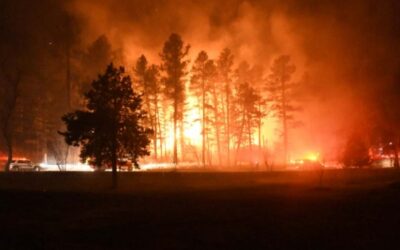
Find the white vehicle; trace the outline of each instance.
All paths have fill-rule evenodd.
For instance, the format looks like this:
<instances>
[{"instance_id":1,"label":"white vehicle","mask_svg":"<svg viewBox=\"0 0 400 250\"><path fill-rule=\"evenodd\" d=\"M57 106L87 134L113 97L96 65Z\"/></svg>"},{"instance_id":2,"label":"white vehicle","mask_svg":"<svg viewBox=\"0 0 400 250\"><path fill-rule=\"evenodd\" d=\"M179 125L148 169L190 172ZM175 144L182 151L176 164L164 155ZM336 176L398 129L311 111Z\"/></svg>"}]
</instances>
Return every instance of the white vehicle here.
<instances>
[{"instance_id":1,"label":"white vehicle","mask_svg":"<svg viewBox=\"0 0 400 250\"><path fill-rule=\"evenodd\" d=\"M40 167L36 165L35 165L29 160L23 159L25 160L12 160L11 164L10 165L10 170L13 171L40 171Z\"/></svg>"}]
</instances>

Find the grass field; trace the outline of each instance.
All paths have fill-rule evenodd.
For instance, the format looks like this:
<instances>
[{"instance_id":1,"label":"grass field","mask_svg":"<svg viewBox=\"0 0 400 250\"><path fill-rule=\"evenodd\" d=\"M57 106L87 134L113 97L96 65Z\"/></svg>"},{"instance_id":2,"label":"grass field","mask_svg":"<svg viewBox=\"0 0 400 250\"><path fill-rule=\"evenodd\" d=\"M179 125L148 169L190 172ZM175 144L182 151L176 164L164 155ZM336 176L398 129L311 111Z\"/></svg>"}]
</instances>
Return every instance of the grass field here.
<instances>
[{"instance_id":1,"label":"grass field","mask_svg":"<svg viewBox=\"0 0 400 250\"><path fill-rule=\"evenodd\" d=\"M400 249L400 172L390 169L378 170L335 170L325 171L320 182L321 172L233 172L229 173L215 172L164 172L120 173L118 190L110 190L111 178L110 173L0 173L0 249L196 249Z\"/></svg>"}]
</instances>

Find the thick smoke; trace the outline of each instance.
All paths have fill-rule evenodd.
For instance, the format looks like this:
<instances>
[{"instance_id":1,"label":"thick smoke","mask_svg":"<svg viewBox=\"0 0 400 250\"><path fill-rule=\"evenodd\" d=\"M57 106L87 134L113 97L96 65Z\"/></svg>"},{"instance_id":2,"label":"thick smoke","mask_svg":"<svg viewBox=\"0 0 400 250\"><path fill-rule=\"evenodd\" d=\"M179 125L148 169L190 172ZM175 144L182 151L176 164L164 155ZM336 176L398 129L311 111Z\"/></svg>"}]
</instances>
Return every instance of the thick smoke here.
<instances>
[{"instance_id":1,"label":"thick smoke","mask_svg":"<svg viewBox=\"0 0 400 250\"><path fill-rule=\"evenodd\" d=\"M303 126L292 131L292 148L299 153L306 150L319 150L332 155L339 149L340 138L352 130L368 130L372 125L370 120L376 108L372 100L381 86L393 84L399 74L400 56L400 17L396 14L400 9L400 3L396 1L326 1L322 0L284 1L245 1L237 0L215 1L162 1L127 1L95 0L79 1L75 0L67 4L67 9L83 22L82 40L88 43L104 33L112 42L113 46L122 49L128 64L132 64L140 54L144 53L154 62L158 62L158 54L164 41L171 32L177 32L192 46L191 55L192 61L196 53L204 48L214 59L225 46L231 48L235 54L237 63L243 60L260 65L267 69L275 56L282 54L290 54L297 67L295 79L304 86L301 92L303 109L298 118L303 122Z\"/></svg>"},{"instance_id":2,"label":"thick smoke","mask_svg":"<svg viewBox=\"0 0 400 250\"><path fill-rule=\"evenodd\" d=\"M5 0L0 2L1 12L0 29L2 36L0 45L15 45L14 39L25 46L14 59L30 65L31 73L25 75L23 81L24 86L40 86L47 91L50 99L58 100L60 104L66 103L50 93L60 93L65 84L65 49L71 33L78 51L86 50L100 35L106 35L115 50L122 50L127 68L131 69L134 62L141 54L145 54L152 63L159 63L159 53L165 40L173 32L181 34L185 42L191 45L190 57L192 61L200 50L206 50L211 58L216 58L223 48L228 47L234 52L237 65L245 59L251 65L263 66L266 75L273 59L282 54L290 55L297 68L293 81L301 84L300 96L303 110L297 117L304 125L291 131L291 145L294 155L316 150L335 155L339 151L343 138L352 131L369 132L382 116L394 109L399 96L400 66L400 2L395 0L378 1L372 0L271 0L257 1L229 0L213 1L157 0L153 1L127 0L62 0L58 1L44 0L39 3L26 0ZM267 140L278 141L275 131L277 122L270 118L265 125ZM70 24L75 27L70 31L66 30L68 21L65 11L71 16ZM32 94L24 87L23 100ZM384 111L380 105L389 102ZM39 83L33 84L33 79ZM53 115L59 117L62 113Z\"/></svg>"}]
</instances>

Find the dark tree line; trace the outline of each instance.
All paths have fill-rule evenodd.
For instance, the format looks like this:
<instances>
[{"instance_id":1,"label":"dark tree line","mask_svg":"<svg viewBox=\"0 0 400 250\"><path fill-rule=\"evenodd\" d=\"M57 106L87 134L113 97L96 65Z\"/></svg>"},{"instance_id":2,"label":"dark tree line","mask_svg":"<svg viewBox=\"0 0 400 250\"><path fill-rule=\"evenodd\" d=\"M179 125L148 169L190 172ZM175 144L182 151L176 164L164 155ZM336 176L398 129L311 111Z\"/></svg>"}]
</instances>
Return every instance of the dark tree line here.
<instances>
[{"instance_id":1,"label":"dark tree line","mask_svg":"<svg viewBox=\"0 0 400 250\"><path fill-rule=\"evenodd\" d=\"M225 48L216 59L208 58L207 52L203 51L197 55L191 64L188 57L190 48L178 34L172 34L161 49L160 55L161 63L157 65L147 61L146 56L141 56L133 68L133 85L136 92L141 94L143 101L143 109L148 113L143 124L154 132L150 135L152 156L156 161L171 159L175 164L180 160L193 160L193 153L198 156L202 165L231 165L240 148L253 147L256 143L261 149L263 142L261 135L262 125L268 112L272 110L272 102L266 103L270 98L264 86L267 81L262 70L257 70L258 66L248 67L248 72L241 74L231 50ZM62 10L43 14L53 4L49 1L49 7L32 16L32 27L25 27L23 23L12 23L14 19L5 18L2 22L5 39L1 43L1 93L2 97L1 123L3 152L8 152L9 163L13 156L26 156L36 161L42 161L46 155L49 160L64 164L68 161L75 161L77 152L69 150L63 143L57 132L64 129L64 125L59 119L60 115L76 109L85 109L87 100L83 96L91 88L90 83L111 62L120 65L126 64L120 50L113 48L106 36L101 36L87 46L83 46L79 38L80 30L74 19ZM188 102L188 95L194 96L200 115L201 133L201 150L197 150L185 137L185 126L193 122L186 115L188 109L193 107ZM173 145L168 149L169 131L172 123ZM53 15L54 23L45 23L47 15ZM251 101L243 103L247 96L252 96ZM45 36L41 36L41 29L46 29ZM245 79L239 75L252 75Z\"/></svg>"},{"instance_id":2,"label":"dark tree line","mask_svg":"<svg viewBox=\"0 0 400 250\"><path fill-rule=\"evenodd\" d=\"M186 58L188 54L190 46L189 45L185 45L180 36L176 34L172 34L166 42L160 55L162 61L161 68L165 73L162 79L164 86L165 97L172 103L173 113L173 131L174 135L173 152L173 163L178 164L178 138L177 134L178 124L179 123L181 134L181 150L183 151L184 144L183 137L184 123L183 125L185 97L185 80L184 78L187 74L187 66L189 62Z\"/></svg>"},{"instance_id":3,"label":"dark tree line","mask_svg":"<svg viewBox=\"0 0 400 250\"><path fill-rule=\"evenodd\" d=\"M66 110L67 99L65 98L66 62L65 52L66 44L66 37L71 34L66 30L65 21L69 15L52 1L42 1L43 5L39 9L34 3L26 1L24 5L16 5L10 1L1 1L0 6L0 34L2 38L0 42L0 62L1 107L0 114L2 134L0 150L6 153L8 159L4 164L7 171L12 157L25 156L40 160L51 148L52 142L60 139L56 132L60 124L59 115ZM48 18L55 22L47 22ZM64 25L57 26L56 23Z\"/></svg>"},{"instance_id":4,"label":"dark tree line","mask_svg":"<svg viewBox=\"0 0 400 250\"><path fill-rule=\"evenodd\" d=\"M171 120L173 125L173 140L172 159L174 163L178 163L178 147L182 158L189 153L189 148L185 141L184 128L186 122L199 122L201 126L201 138L200 161L203 166L214 164L225 165L236 164L242 147L252 149L255 145L259 152L263 150L262 127L268 114L275 114L278 119L282 121L282 135L284 143L284 158L287 159L288 143L288 131L294 119L294 114L298 109L294 103L296 97L292 94L297 86L291 82L291 77L294 72L295 68L290 62L290 56L281 56L273 62L269 75L265 77L263 68L256 65L251 67L248 63L244 62L235 67L235 61L232 52L228 49L224 49L216 60L211 59L205 51L199 52L192 64L192 69L188 69L189 62L187 58L189 51L189 46L184 44L180 36L173 33L166 42L160 55L162 63L159 67L155 65L149 66L146 58L142 55L138 60L135 68L136 82L142 91L149 117L148 124L157 132L153 136L153 151L156 159L158 151L157 147L163 149L167 130L160 124ZM188 95L193 95L196 100L196 105L189 108L197 108L200 116L197 121L185 121ZM156 103L167 104L172 109L171 114L166 110L160 111ZM190 78L186 77L190 71ZM165 149L164 154L169 153ZM148 72L150 68L154 69Z\"/></svg>"}]
</instances>

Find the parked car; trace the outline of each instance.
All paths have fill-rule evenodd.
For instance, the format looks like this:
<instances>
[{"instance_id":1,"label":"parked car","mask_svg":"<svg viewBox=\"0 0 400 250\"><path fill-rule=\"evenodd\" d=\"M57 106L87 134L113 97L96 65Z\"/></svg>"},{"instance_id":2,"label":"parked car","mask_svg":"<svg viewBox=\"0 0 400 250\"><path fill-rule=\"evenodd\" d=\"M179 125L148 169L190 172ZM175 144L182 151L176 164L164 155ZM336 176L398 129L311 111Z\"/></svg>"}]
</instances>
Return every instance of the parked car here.
<instances>
[{"instance_id":1,"label":"parked car","mask_svg":"<svg viewBox=\"0 0 400 250\"><path fill-rule=\"evenodd\" d=\"M13 171L40 171L40 166L33 164L32 161L24 159L22 160L12 160L11 164L10 165L10 170Z\"/></svg>"}]
</instances>

